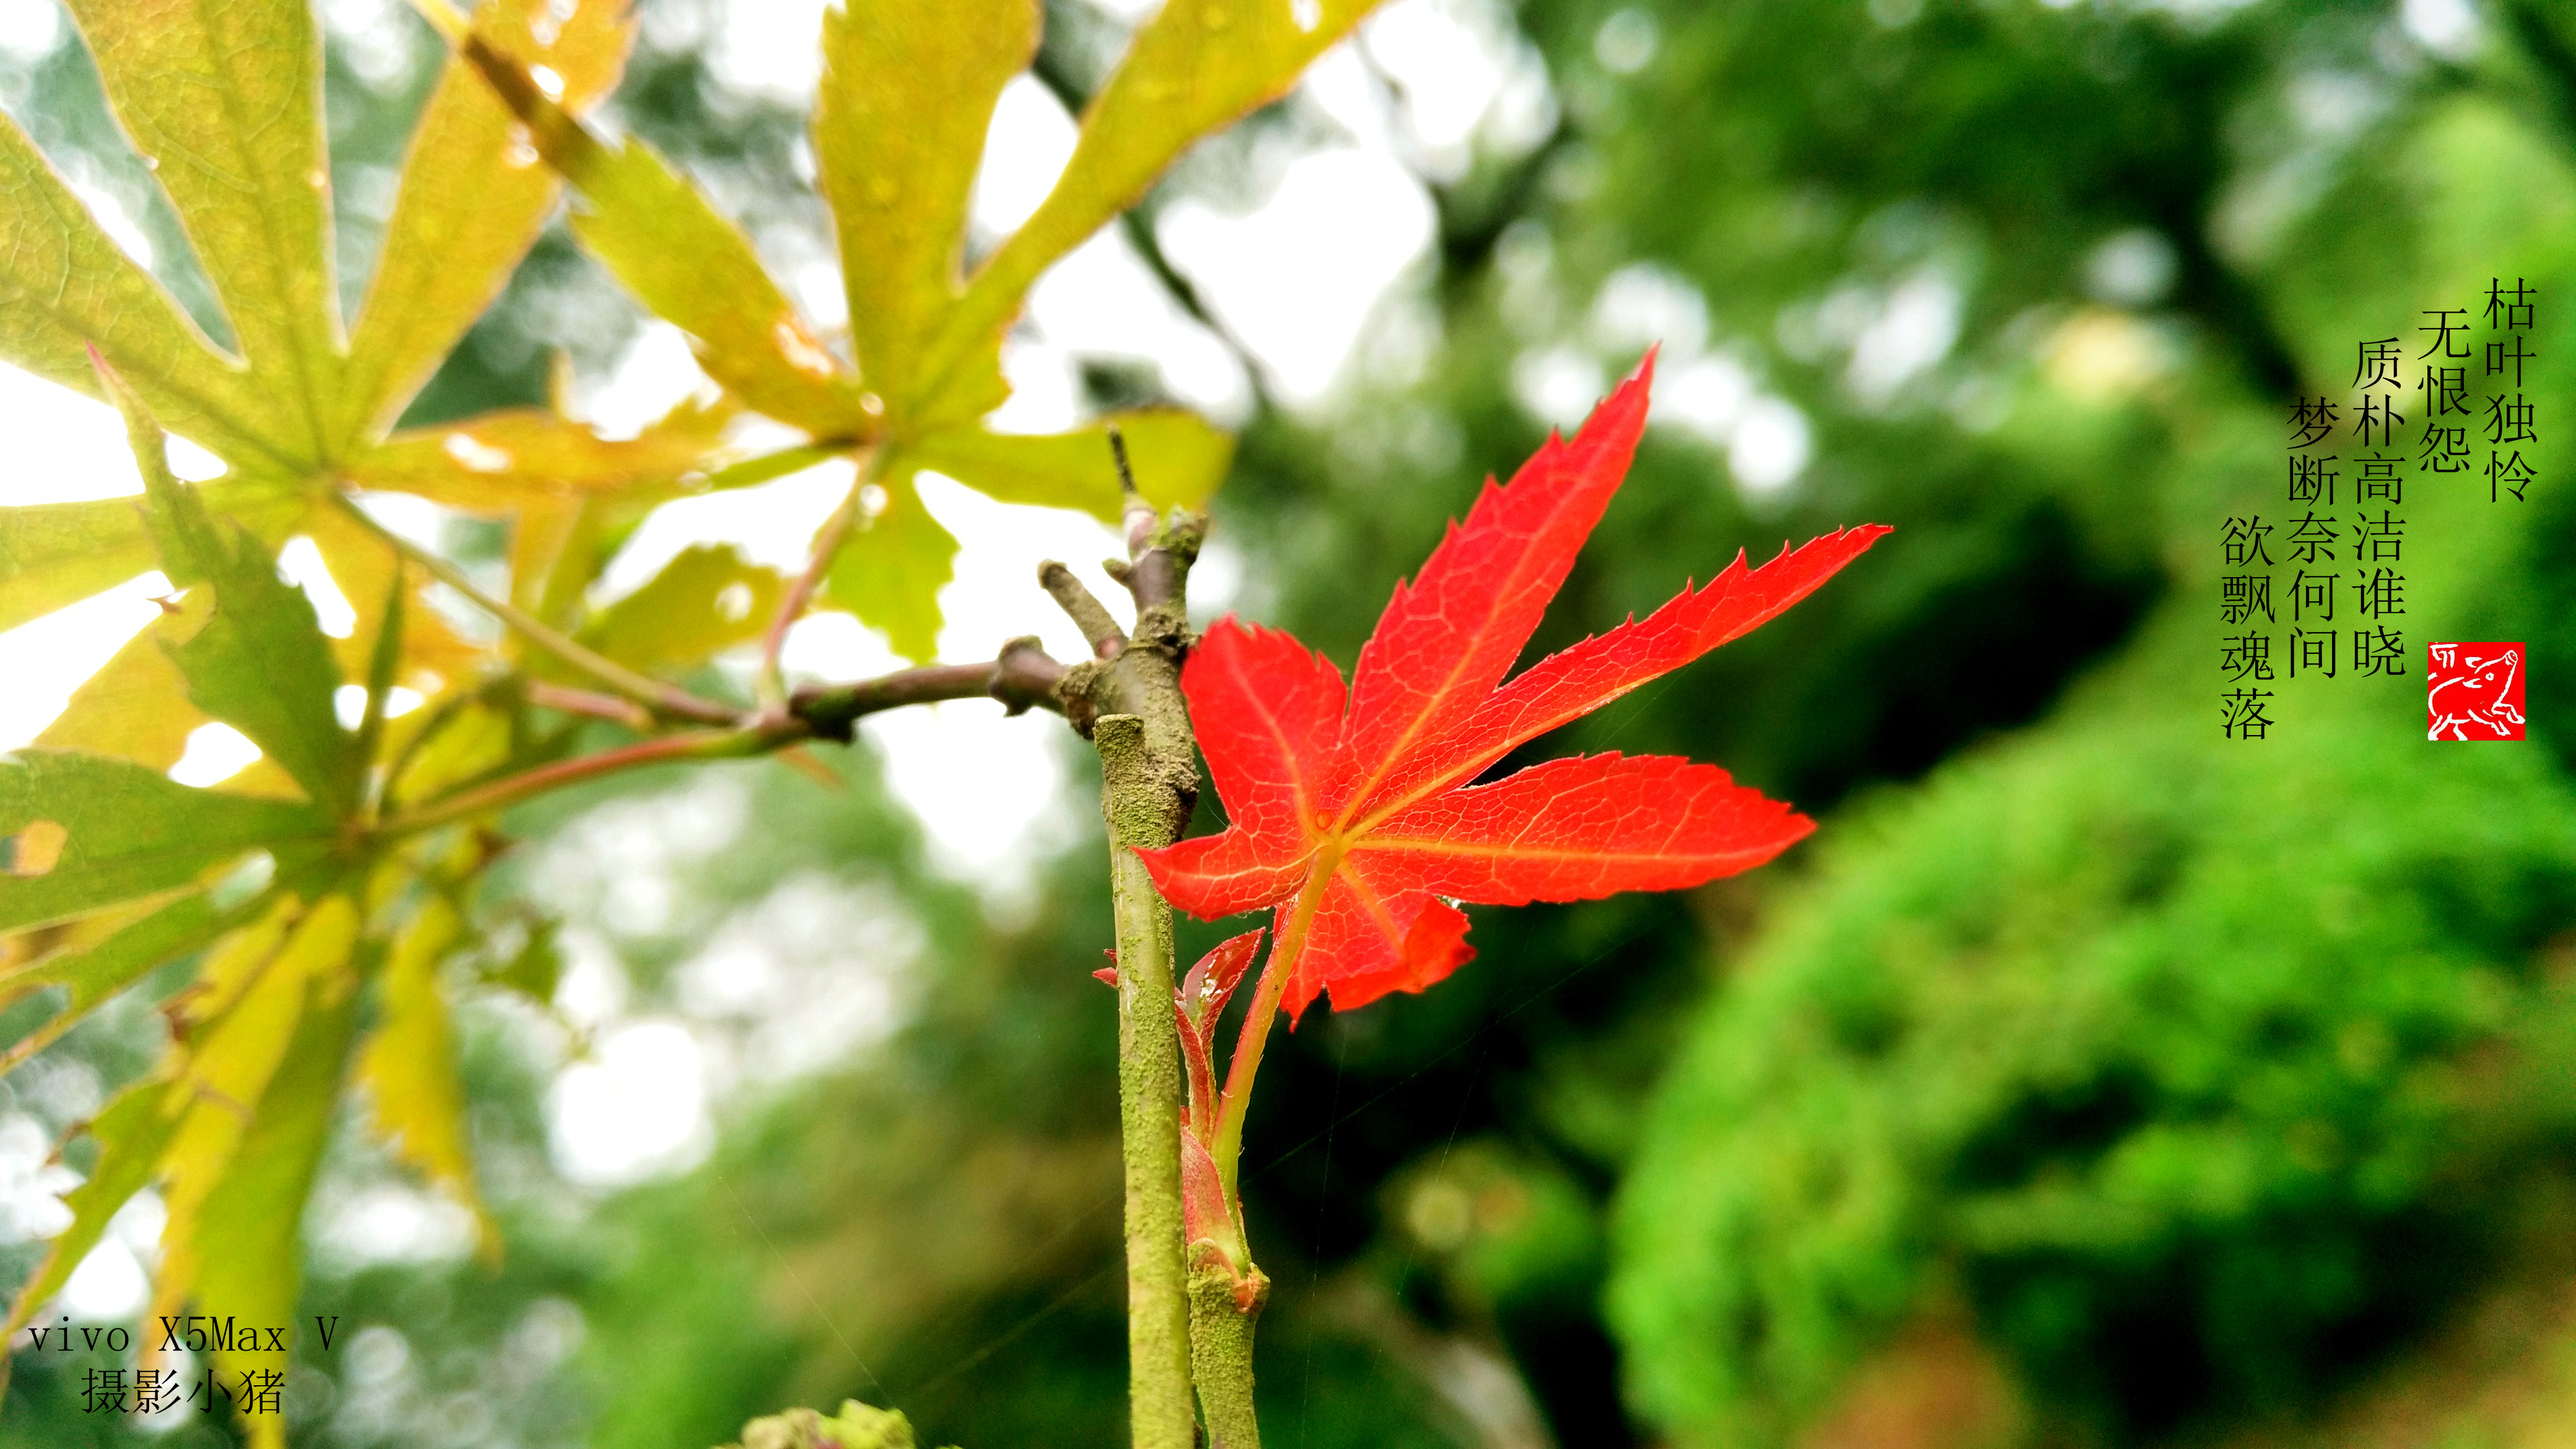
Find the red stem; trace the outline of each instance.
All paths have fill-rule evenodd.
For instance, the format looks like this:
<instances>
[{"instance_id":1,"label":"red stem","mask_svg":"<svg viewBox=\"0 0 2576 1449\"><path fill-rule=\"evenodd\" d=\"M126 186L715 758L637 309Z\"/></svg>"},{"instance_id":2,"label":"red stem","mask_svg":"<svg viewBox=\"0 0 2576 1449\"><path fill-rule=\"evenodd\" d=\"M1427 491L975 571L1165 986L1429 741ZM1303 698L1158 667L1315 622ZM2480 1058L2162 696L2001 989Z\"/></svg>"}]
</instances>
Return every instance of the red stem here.
<instances>
[{"instance_id":1,"label":"red stem","mask_svg":"<svg viewBox=\"0 0 2576 1449\"><path fill-rule=\"evenodd\" d=\"M1327 848L1331 858L1320 859L1292 909L1289 920L1276 935L1231 1058L1211 1148L1228 1201L1237 1201L1237 1186L1244 1120L1252 1087L1287 982L1293 973L1323 891L1338 866L1338 846Z\"/></svg>"},{"instance_id":2,"label":"red stem","mask_svg":"<svg viewBox=\"0 0 2576 1449\"><path fill-rule=\"evenodd\" d=\"M1175 1013L1188 1074L1189 1100L1185 1121L1185 1128L1204 1142L1214 1124L1218 1101L1207 1036L1176 1000Z\"/></svg>"},{"instance_id":3,"label":"red stem","mask_svg":"<svg viewBox=\"0 0 2576 1449\"><path fill-rule=\"evenodd\" d=\"M531 769L439 801L385 821L375 833L386 836L408 834L502 808L551 789L644 766L676 760L740 757L755 754L795 737L754 730L697 731L651 739L623 747Z\"/></svg>"},{"instance_id":4,"label":"red stem","mask_svg":"<svg viewBox=\"0 0 2576 1449\"><path fill-rule=\"evenodd\" d=\"M764 636L757 688L764 704L783 702L785 695L780 659L786 634L804 614L856 520L864 488L873 476L868 457L861 455L846 496L816 534L806 566L790 584Z\"/></svg>"},{"instance_id":5,"label":"red stem","mask_svg":"<svg viewBox=\"0 0 2576 1449\"><path fill-rule=\"evenodd\" d=\"M524 688L529 703L564 712L599 718L625 724L640 731L649 730L653 724L652 715L640 706L622 697L589 690L568 687L541 680L530 680Z\"/></svg>"}]
</instances>

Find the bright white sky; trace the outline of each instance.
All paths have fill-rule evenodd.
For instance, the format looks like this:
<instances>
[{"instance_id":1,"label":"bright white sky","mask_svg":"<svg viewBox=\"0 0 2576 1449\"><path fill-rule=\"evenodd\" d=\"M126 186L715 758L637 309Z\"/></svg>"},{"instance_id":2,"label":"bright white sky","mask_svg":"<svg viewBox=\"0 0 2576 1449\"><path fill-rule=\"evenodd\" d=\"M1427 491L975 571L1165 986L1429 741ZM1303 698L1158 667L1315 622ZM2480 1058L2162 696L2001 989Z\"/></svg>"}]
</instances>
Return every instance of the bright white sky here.
<instances>
[{"instance_id":1,"label":"bright white sky","mask_svg":"<svg viewBox=\"0 0 2576 1449\"><path fill-rule=\"evenodd\" d=\"M1436 217L1424 181L1458 175L1478 146L1515 154L1542 140L1556 120L1546 72L1497 0L1394 0L1350 43L1332 50L1305 81L1305 93L1345 134L1290 159L1248 215L1184 198L1161 215L1157 239L1243 351L1182 312L1113 228L1073 253L1038 283L1005 365L1017 391L995 425L1040 432L1076 422L1080 358L1125 358L1155 366L1172 394L1229 424L1249 416L1253 368L1287 406L1314 410L1345 388L1391 305L1427 278ZM720 980L803 981L774 1000L709 996L683 1021L622 1015L622 976L606 943L583 945L565 1004L598 1032L598 1053L563 1070L551 1100L559 1165L578 1179L609 1184L685 1165L705 1150L710 1097L740 1075L734 1056L776 1057L766 1032L813 1003L817 979L850 983L849 999L822 1018L851 1043L882 1032L897 1004L882 958L868 970L802 975L790 923L830 913L804 897L719 929ZM1740 486L1754 493L1785 485L1806 462L1806 422L1724 350L1708 350L1706 310L1695 288L1672 274L1637 268L1613 278L1575 337L1534 340L1515 366L1516 391L1535 417L1571 425L1604 389L1604 358L1666 342L1658 419L1727 450ZM944 863L1010 909L1035 853L1070 828L1060 799L1057 731L973 701L868 720L895 790L922 818ZM1033 585L1035 563L1052 556L1077 566L1106 600L1122 597L1096 567L1117 545L1106 527L1073 513L1002 507L945 480L925 480L924 500L964 543L944 604L943 658L987 658L1011 636L1037 631L1060 658L1080 658L1083 644ZM0 429L13 453L0 505L133 495L141 483L108 408L0 365ZM156 573L0 635L0 750L26 743L59 713L72 690L155 615ZM692 542L736 541L758 560L792 570L847 474L830 465L765 487L673 504L647 522L607 574L606 590L630 588ZM797 105L811 97L820 0L727 0L710 33L646 35L646 44L707 46L717 82L736 94ZM1024 77L1003 96L974 198L973 223L987 237L1007 233L1042 199L1070 151L1075 124L1042 86ZM594 420L633 427L704 383L680 335L652 326L607 377L585 380L579 395ZM787 656L792 671L855 678L897 665L881 639L843 615L820 615L797 626ZM397 72L410 62L403 20L390 0L328 0L323 18L363 66ZM399 1224L454 1220L377 1194L333 1218L351 1254L413 1252ZM54 0L0 0L0 53L24 63L72 40ZM250 759L212 726L173 776L210 784ZM1221 610L1242 566L1220 543L1197 576L1199 604ZM111 234L148 261L144 238L104 191L83 190ZM837 303L838 278L823 260L791 279L821 316ZM286 561L327 617L347 607L290 545ZM91 1309L133 1287L125 1259L90 1275ZM1653 34L1604 29L1622 67L1652 52ZM181 444L173 457L183 476L209 477L220 465ZM1153 8L1152 0L1093 0L1127 23ZM793 1060L828 1060L835 1043L798 1038ZM1513 253L1544 272L1544 238ZM386 521L413 531L434 520L409 510ZM669 825L633 819L630 833Z\"/></svg>"}]
</instances>

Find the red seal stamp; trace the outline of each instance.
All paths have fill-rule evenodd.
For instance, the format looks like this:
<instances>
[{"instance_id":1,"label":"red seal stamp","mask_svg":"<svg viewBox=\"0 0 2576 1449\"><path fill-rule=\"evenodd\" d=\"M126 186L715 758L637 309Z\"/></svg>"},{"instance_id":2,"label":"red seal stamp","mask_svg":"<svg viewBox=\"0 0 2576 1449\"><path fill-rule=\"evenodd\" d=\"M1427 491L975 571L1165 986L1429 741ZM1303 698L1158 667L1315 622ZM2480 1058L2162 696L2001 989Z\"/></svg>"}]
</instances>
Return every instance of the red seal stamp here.
<instances>
[{"instance_id":1,"label":"red seal stamp","mask_svg":"<svg viewBox=\"0 0 2576 1449\"><path fill-rule=\"evenodd\" d=\"M2523 664L2528 652L2523 644L2508 642L2439 642L2428 645L2428 739L2461 741L2522 740L2525 736Z\"/></svg>"}]
</instances>

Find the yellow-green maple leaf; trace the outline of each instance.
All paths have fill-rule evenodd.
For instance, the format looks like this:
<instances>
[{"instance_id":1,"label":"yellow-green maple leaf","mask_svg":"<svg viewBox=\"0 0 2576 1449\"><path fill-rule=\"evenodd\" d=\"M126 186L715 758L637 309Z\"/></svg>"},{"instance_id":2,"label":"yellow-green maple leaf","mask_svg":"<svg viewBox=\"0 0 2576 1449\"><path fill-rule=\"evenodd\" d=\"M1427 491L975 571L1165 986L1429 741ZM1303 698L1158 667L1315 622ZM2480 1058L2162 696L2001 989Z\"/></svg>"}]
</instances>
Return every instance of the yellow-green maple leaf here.
<instances>
[{"instance_id":1,"label":"yellow-green maple leaf","mask_svg":"<svg viewBox=\"0 0 2576 1449\"><path fill-rule=\"evenodd\" d=\"M230 351L208 337L153 278L116 248L16 122L0 117L0 358L80 391L99 392L92 355L114 368L157 422L213 451L229 471L205 492L209 505L272 542L309 528L326 493L368 473L393 419L496 294L543 224L561 184L512 134L519 124L462 62L449 65L413 138L366 301L353 326L343 327L333 272L327 160L321 129L319 40L305 0L235 0L187 7L160 0L80 0L72 8L115 114L175 209L233 336ZM128 500L0 509L0 628L34 617L152 567L153 554ZM568 10L547 0L495 0L476 12L484 43L556 75L567 104L583 104L612 85L630 35L622 0L589 0ZM385 563L344 546L324 554L337 581L384 577Z\"/></svg>"},{"instance_id":2,"label":"yellow-green maple leaf","mask_svg":"<svg viewBox=\"0 0 2576 1449\"><path fill-rule=\"evenodd\" d=\"M756 410L805 430L820 448L852 452L885 501L839 539L825 596L886 633L899 653L920 661L932 654L956 541L919 503L915 475L933 469L1005 501L1078 508L1113 521L1120 511L1118 478L1098 426L1041 437L990 432L981 420L1009 396L998 361L1003 333L1039 273L1130 205L1189 143L1285 91L1301 69L1366 14L1372 0L1334 0L1305 11L1277 0L1219 0L1169 7L1138 31L1128 57L1088 110L1070 165L1043 205L969 277L963 266L969 198L998 96L1036 50L1041 12L1036 0L871 0L829 10L823 20L824 69L814 126L820 189L834 219L850 311L850 355L835 354L762 269L749 241L687 178L638 141L608 142L583 130L515 64L470 41L468 47L581 197L574 230L640 301L687 332L706 371ZM1194 415L1165 409L1111 418L1139 440L1137 482L1156 503L1198 504L1216 487L1231 457L1228 439Z\"/></svg>"},{"instance_id":3,"label":"yellow-green maple leaf","mask_svg":"<svg viewBox=\"0 0 2576 1449\"><path fill-rule=\"evenodd\" d=\"M1006 501L1118 511L1102 424L1042 438L992 433L980 421L1003 397L999 336L1037 273L1136 197L1189 140L1275 94L1366 6L1325 5L1310 28L1225 0L1154 20L1087 118L1072 168L1035 219L971 277L962 272L966 201L996 98L1036 43L1035 0L893 0L832 17L818 138L853 301L852 352L838 354L759 267L746 239L679 173L639 143L599 143L573 117L612 84L630 34L622 0L490 0L475 11L466 60L450 64L413 139L367 300L350 323L337 304L315 20L305 0L71 0L112 107L177 213L223 317L219 344L107 238L20 128L0 117L0 357L124 409L149 499L0 509L0 626L30 618L158 564L181 596L76 699L39 747L0 760L0 1000L60 991L63 1007L7 1058L11 1064L165 961L197 954L197 979L171 1007L182 1030L163 1064L92 1124L104 1150L67 1231L13 1307L13 1328L39 1309L134 1191L161 1182L171 1214L153 1304L287 1323L297 1290L297 1228L342 1089L361 1076L399 1155L470 1205L472 1169L439 966L467 929L459 907L482 847L378 839L378 812L442 797L526 759L520 681L404 598L425 583L339 496L349 487L410 491L468 511L514 517L512 600L619 661L677 669L752 633L785 582L731 558L693 551L621 603L594 613L583 598L617 540L657 504L690 489L744 485L837 455L857 455L884 499L853 528L828 587L915 658L929 654L955 541L921 505L915 475L937 468ZM684 406L635 439L609 440L557 411L517 411L389 436L404 407L504 282L551 209L560 171L582 189L573 229L639 296L687 330L727 402ZM1168 409L1122 415L1150 497L1195 504L1222 476L1231 444L1201 420ZM163 773L197 725L235 727L263 750L261 764L218 790L179 786ZM325 639L308 598L277 575L276 543L309 536L358 616L348 639ZM737 402L805 430L806 445L743 460L724 441ZM168 476L163 425L221 457L226 477L191 489ZM396 681L435 697L410 724L384 717ZM353 673L367 702L354 729L337 712ZM229 1371L284 1365L255 1349L219 1355Z\"/></svg>"}]
</instances>

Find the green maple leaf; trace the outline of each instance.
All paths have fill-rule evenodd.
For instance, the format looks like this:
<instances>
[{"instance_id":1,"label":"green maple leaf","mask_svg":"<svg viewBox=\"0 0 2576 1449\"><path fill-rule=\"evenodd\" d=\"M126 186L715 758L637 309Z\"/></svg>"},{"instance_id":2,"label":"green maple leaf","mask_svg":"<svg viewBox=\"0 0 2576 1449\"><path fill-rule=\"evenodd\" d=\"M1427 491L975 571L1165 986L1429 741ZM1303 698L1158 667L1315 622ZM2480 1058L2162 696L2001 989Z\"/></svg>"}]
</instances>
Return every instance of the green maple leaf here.
<instances>
[{"instance_id":1,"label":"green maple leaf","mask_svg":"<svg viewBox=\"0 0 2576 1449\"><path fill-rule=\"evenodd\" d=\"M266 545L302 532L314 539L334 580L361 610L360 631L338 653L353 668L394 572L391 551L340 516L332 495L345 485L402 487L406 439L385 430L500 290L555 206L561 182L512 135L518 123L464 63L450 64L425 109L399 180L375 273L353 322L339 315L320 101L321 43L303 0L257 0L177 9L140 0L82 0L72 7L115 113L176 211L232 335L229 349L208 337L148 273L113 244L19 126L0 118L0 358L76 390L100 392L93 355L117 373L152 419L218 455L227 472L202 490L208 511L247 526ZM0 508L0 628L11 626L154 567L157 554L129 500ZM45 741L168 766L206 713L150 638L140 639L79 693ZM588 0L564 14L549 0L494 0L475 19L487 45L559 76L569 103L584 103L612 86L630 37L622 3ZM420 645L405 684L425 691L466 678L468 650L421 610L409 628ZM634 447L604 459L561 445L548 460L550 487L585 486L604 461L632 471ZM704 462L703 443L665 477Z\"/></svg>"},{"instance_id":2,"label":"green maple leaf","mask_svg":"<svg viewBox=\"0 0 2576 1449\"><path fill-rule=\"evenodd\" d=\"M561 180L526 151L516 120L464 62L448 65L414 135L364 305L344 323L334 280L315 19L304 0L250 0L178 9L141 0L82 0L72 8L114 111L170 201L213 288L231 344L221 346L104 235L19 126L0 118L0 357L123 409L148 497L0 509L0 628L20 622L158 565L181 596L81 689L35 747L0 759L0 830L11 869L0 881L0 1001L45 993L57 1010L0 1062L11 1067L168 961L196 958L195 981L173 1007L186 1027L159 1068L93 1124L103 1159L72 1203L76 1220L13 1306L13 1325L41 1309L132 1192L160 1182L171 1213L157 1306L179 1312L187 1301L266 1325L291 1321L301 1209L342 1087L359 1073L396 1153L470 1206L474 1202L451 1035L434 973L445 950L422 881L454 863L365 838L373 810L489 767L489 711L470 700L388 722L385 705L398 682L433 698L474 684L492 661L405 597L428 581L339 505L346 485L466 494L469 508L663 486L708 463L722 415L694 409L621 443L553 415L503 414L438 431L387 435L392 422L501 288L556 204ZM486 46L555 75L572 105L613 85L632 31L616 1L493 0L474 21ZM276 544L308 535L358 616L346 640L325 638L307 595L278 576ZM195 729L217 721L241 732L262 759L215 790L190 789L164 777ZM178 485L165 466L164 424L219 456L225 475L197 489ZM352 730L335 707L351 675L362 677L368 705ZM224 1368L283 1367L242 1351Z\"/></svg>"},{"instance_id":3,"label":"green maple leaf","mask_svg":"<svg viewBox=\"0 0 2576 1449\"><path fill-rule=\"evenodd\" d=\"M273 552L246 526L213 516L200 494L168 474L161 435L138 396L102 367L103 384L126 414L148 490L140 522L183 600L150 641L197 709L257 743L291 800L180 785L147 764L82 751L36 748L0 758L0 834L12 842L10 875L0 878L0 1002L59 991L61 1006L0 1065L14 1065L165 962L197 956L196 979L170 1007L181 1027L159 1068L92 1123L102 1158L71 1204L76 1217L12 1307L10 1333L53 1296L126 1199L154 1181L163 1184L169 1214L153 1312L210 1311L268 1327L291 1323L298 1277L297 1225L353 1061L373 1090L377 1121L400 1155L467 1204L475 1203L451 1033L433 972L461 931L446 890L415 884L444 863L364 838L374 779L391 746L382 706L402 656L405 618L399 577L379 613L365 685L370 701L353 729L336 709L344 679L306 593L280 578ZM225 1373L283 1370L285 1354L254 1344L215 1352ZM358 1006L372 987L380 1008L361 1049ZM255 1438L276 1442L277 1426L252 1418Z\"/></svg>"},{"instance_id":4,"label":"green maple leaf","mask_svg":"<svg viewBox=\"0 0 2576 1449\"><path fill-rule=\"evenodd\" d=\"M44 1306L132 1193L161 1182L169 1211L153 1311L200 1309L271 1327L292 1322L301 1214L358 1041L358 1004L372 985L382 1004L363 1053L380 1123L400 1154L468 1204L474 1201L451 1038L432 972L452 939L391 918L421 866L399 849L362 843L374 767L390 744L382 707L403 654L405 612L399 571L376 618L362 716L353 730L338 717L343 676L307 594L280 578L274 553L248 526L214 516L201 494L169 475L162 435L138 395L102 364L101 383L126 415L147 491L138 523L183 599L146 641L196 710L253 740L290 799L179 785L151 765L90 752L35 747L0 759L0 835L11 841L11 873L0 881L0 1001L59 991L61 1007L0 1064L14 1065L167 961L198 956L196 979L172 1007L183 1027L158 1069L93 1123L102 1159L72 1203L75 1219L11 1308L11 1333ZM215 1351L225 1373L283 1370L286 1354L254 1343ZM255 1441L278 1442L277 1425L251 1418Z\"/></svg>"}]
</instances>

